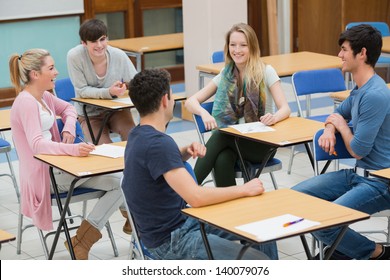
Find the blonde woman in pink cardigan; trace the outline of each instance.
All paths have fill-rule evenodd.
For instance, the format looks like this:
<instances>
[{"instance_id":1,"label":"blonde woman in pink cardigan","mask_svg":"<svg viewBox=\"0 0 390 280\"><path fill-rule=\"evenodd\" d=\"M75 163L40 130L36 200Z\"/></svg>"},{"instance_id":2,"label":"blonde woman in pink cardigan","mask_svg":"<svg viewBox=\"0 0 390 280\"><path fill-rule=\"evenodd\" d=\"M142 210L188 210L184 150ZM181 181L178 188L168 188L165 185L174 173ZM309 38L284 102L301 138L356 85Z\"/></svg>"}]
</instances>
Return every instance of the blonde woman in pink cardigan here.
<instances>
[{"instance_id":1,"label":"blonde woman in pink cardigan","mask_svg":"<svg viewBox=\"0 0 390 280\"><path fill-rule=\"evenodd\" d=\"M9 61L11 80L18 94L11 109L11 125L13 138L19 158L21 195L21 210L24 215L32 218L34 225L43 230L52 230L51 187L49 177L49 166L33 158L35 154L69 155L74 156L87 156L94 149L93 145L83 143L73 144L75 136L75 124L77 120L77 114L73 106L51 94L48 90L53 89L55 80L58 74L53 60L48 51L41 49L30 49L20 56L16 54L12 55ZM88 259L88 254L91 246L101 238L101 231L108 219L119 207L123 202L119 186L120 174L114 174L80 180L77 186L81 186L107 191L105 195L101 197L87 217L81 224L76 234L72 239L72 243L77 259ZM71 175L56 171L56 179L61 191L67 191L73 178ZM64 122L64 126L61 139L56 120L56 116L60 116Z\"/></svg>"}]
</instances>

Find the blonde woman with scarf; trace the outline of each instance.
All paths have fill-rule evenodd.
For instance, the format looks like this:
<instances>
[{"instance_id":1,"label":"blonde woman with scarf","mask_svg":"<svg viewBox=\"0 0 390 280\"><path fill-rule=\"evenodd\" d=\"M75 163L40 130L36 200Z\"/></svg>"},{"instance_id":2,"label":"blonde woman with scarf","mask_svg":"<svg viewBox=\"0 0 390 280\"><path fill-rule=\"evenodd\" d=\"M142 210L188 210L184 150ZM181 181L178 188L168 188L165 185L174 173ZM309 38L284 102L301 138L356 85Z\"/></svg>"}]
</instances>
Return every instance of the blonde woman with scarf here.
<instances>
[{"instance_id":1,"label":"blonde woman with scarf","mask_svg":"<svg viewBox=\"0 0 390 280\"><path fill-rule=\"evenodd\" d=\"M225 67L208 85L189 98L186 102L186 107L190 112L201 116L207 130L226 127L233 124L258 121L270 126L289 117L290 109L281 86L280 79L272 66L263 64L260 55L260 50L257 37L253 29L248 24L240 23L233 26L226 35L225 46ZM223 187L236 185L234 167L238 157L233 137L215 130L206 145L207 149L206 156L197 160L194 170L199 183L203 182L213 168L217 187ZM269 149L267 145L247 140L241 139L239 143L241 152L244 160L254 163L260 163ZM200 104L214 96L213 110L211 116ZM276 105L277 111L273 113L274 104Z\"/></svg>"}]
</instances>

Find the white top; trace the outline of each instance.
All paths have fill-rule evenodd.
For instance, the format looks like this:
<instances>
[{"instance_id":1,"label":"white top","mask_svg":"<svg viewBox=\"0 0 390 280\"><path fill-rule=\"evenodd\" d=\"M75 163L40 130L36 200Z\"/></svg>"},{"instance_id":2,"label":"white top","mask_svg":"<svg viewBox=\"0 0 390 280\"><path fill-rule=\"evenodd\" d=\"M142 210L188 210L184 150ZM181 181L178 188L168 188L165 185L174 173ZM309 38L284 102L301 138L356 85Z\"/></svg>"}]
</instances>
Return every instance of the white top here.
<instances>
[{"instance_id":1,"label":"white top","mask_svg":"<svg viewBox=\"0 0 390 280\"><path fill-rule=\"evenodd\" d=\"M52 135L50 131L54 123L55 119L53 112L51 111L43 99L42 101L45 105L46 109L43 108L41 103L37 101L39 108L40 118L41 120L42 134L45 140L50 140L52 139Z\"/></svg>"}]
</instances>

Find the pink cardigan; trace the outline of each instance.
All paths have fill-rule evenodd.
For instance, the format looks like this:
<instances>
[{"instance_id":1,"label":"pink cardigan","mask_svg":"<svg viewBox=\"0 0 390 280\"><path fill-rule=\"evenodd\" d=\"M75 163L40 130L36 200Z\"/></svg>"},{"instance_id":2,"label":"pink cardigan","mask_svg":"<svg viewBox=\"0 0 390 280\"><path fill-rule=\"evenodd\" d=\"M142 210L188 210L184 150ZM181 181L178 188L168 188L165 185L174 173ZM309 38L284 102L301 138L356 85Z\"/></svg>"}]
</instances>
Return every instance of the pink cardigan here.
<instances>
[{"instance_id":1,"label":"pink cardigan","mask_svg":"<svg viewBox=\"0 0 390 280\"><path fill-rule=\"evenodd\" d=\"M11 126L12 136L19 159L20 188L21 192L21 210L23 215L32 218L34 225L43 230L49 230L53 229L50 191L49 166L33 157L36 154L68 155L79 156L78 144L62 144L56 120L51 128L52 140L45 140L42 135L41 123L38 104L34 97L26 91L22 91L17 97L14 102L11 109ZM72 105L56 97L49 92L45 92L43 98L50 109L56 115L61 117L64 123L64 131L68 131L75 136L75 123L77 119L76 111Z\"/></svg>"}]
</instances>

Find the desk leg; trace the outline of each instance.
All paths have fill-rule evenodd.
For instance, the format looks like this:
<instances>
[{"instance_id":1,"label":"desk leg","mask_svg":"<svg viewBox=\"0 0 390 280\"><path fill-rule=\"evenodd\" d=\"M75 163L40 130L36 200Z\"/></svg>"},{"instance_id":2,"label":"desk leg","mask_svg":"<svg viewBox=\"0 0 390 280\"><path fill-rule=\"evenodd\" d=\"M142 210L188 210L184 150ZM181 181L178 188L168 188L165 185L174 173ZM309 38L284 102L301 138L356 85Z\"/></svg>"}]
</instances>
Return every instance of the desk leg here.
<instances>
[{"instance_id":1,"label":"desk leg","mask_svg":"<svg viewBox=\"0 0 390 280\"><path fill-rule=\"evenodd\" d=\"M247 169L240 150L238 142L239 142L240 137L235 137L235 145L238 152L239 159L243 170L242 171L244 175L244 182L247 182L253 178L251 178ZM254 178L257 178L259 177L263 169L264 168L273 152L277 149L277 147L273 147L271 146L268 152L263 159L260 166L257 171Z\"/></svg>"},{"instance_id":2,"label":"desk leg","mask_svg":"<svg viewBox=\"0 0 390 280\"><path fill-rule=\"evenodd\" d=\"M204 79L205 77L201 74L203 73L199 72L198 85L199 90L203 88L204 86Z\"/></svg>"},{"instance_id":3,"label":"desk leg","mask_svg":"<svg viewBox=\"0 0 390 280\"><path fill-rule=\"evenodd\" d=\"M250 248L252 244L248 243L250 242L245 242L245 244L243 244L243 246L240 251L236 259L239 260L241 260L246 251Z\"/></svg>"},{"instance_id":4,"label":"desk leg","mask_svg":"<svg viewBox=\"0 0 390 280\"><path fill-rule=\"evenodd\" d=\"M103 131L108 121L114 112L115 111L107 110L106 112L101 126L97 136L95 138L92 127L90 121L90 120L86 111L86 105L83 105L83 110L84 114L87 124L88 128L91 138L93 144L96 145L98 144Z\"/></svg>"},{"instance_id":5,"label":"desk leg","mask_svg":"<svg viewBox=\"0 0 390 280\"><path fill-rule=\"evenodd\" d=\"M309 143L306 142L304 143L307 153L308 156L310 161L314 171L314 160L312 151L311 151Z\"/></svg>"},{"instance_id":6,"label":"desk leg","mask_svg":"<svg viewBox=\"0 0 390 280\"><path fill-rule=\"evenodd\" d=\"M87 125L90 135L92 142L92 143L96 145L97 141L95 139L91 124L90 125L90 120L86 110L87 105L84 104L83 107L83 111L84 115Z\"/></svg>"},{"instance_id":7,"label":"desk leg","mask_svg":"<svg viewBox=\"0 0 390 280\"><path fill-rule=\"evenodd\" d=\"M306 255L308 259L308 260L312 260L313 258L312 253L311 255L310 249L308 245L307 241L305 237L305 235L300 235L300 238L305 251Z\"/></svg>"},{"instance_id":8,"label":"desk leg","mask_svg":"<svg viewBox=\"0 0 390 280\"><path fill-rule=\"evenodd\" d=\"M200 229L202 237L206 250L207 254L209 259L212 260L214 259L212 253L211 249L207 236L205 229L205 226L203 222L199 221L200 227Z\"/></svg>"},{"instance_id":9,"label":"desk leg","mask_svg":"<svg viewBox=\"0 0 390 280\"><path fill-rule=\"evenodd\" d=\"M69 234L69 230L65 219L71 198L73 194L74 187L78 179L76 178L72 181L64 206L62 206L61 200L59 194L55 178L53 171L53 167L50 167L49 170L52 183L55 194L58 207L59 211L61 215L59 223L56 232L50 252L49 257L50 261L53 257L57 243L58 243L59 236L61 232L61 231L62 226L64 228L64 232L67 240L70 253L73 260L76 259L75 256L73 248L71 244L71 239Z\"/></svg>"},{"instance_id":10,"label":"desk leg","mask_svg":"<svg viewBox=\"0 0 390 280\"><path fill-rule=\"evenodd\" d=\"M137 63L136 68L137 72L141 72L142 68L141 54L137 54L135 55L136 57L136 65Z\"/></svg>"},{"instance_id":11,"label":"desk leg","mask_svg":"<svg viewBox=\"0 0 390 280\"><path fill-rule=\"evenodd\" d=\"M348 225L344 225L346 226L342 226L341 230L335 241L333 243L329 248L329 249L324 256L325 261L326 260L329 260L331 256L334 252L344 236L348 228Z\"/></svg>"}]
</instances>

